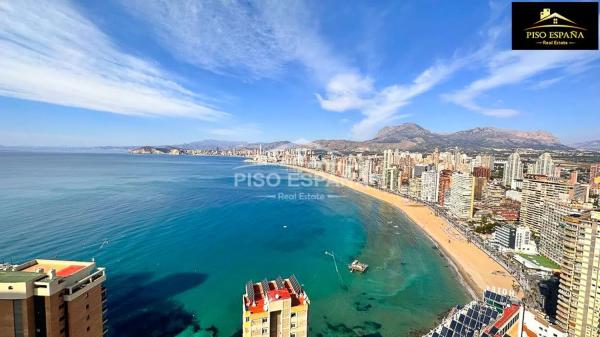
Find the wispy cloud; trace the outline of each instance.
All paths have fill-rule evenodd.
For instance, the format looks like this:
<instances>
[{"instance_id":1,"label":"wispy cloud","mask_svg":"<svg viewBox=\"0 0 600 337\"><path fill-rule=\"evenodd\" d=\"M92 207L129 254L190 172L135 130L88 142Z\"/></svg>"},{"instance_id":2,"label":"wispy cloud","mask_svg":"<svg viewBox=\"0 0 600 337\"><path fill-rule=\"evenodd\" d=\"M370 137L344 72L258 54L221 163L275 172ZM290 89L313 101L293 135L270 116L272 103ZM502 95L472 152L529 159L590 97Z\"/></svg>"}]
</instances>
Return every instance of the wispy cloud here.
<instances>
[{"instance_id":1,"label":"wispy cloud","mask_svg":"<svg viewBox=\"0 0 600 337\"><path fill-rule=\"evenodd\" d=\"M262 131L257 124L249 123L251 124L244 124L229 126L227 127L215 128L208 130L208 133L214 137L231 140L252 140L258 136L262 135Z\"/></svg>"},{"instance_id":2,"label":"wispy cloud","mask_svg":"<svg viewBox=\"0 0 600 337\"><path fill-rule=\"evenodd\" d=\"M491 116L500 117L508 117L518 114L518 110L510 108L495 108L482 106L477 101L478 97L490 90L504 86L517 84L541 74L552 71L570 71L577 68L583 67L590 62L599 58L598 53L586 51L503 51L495 54L487 60L487 74L471 83L464 88L443 96L448 100L470 110ZM552 83L547 82L540 82L542 86L558 82L563 77L555 77Z\"/></svg>"},{"instance_id":3,"label":"wispy cloud","mask_svg":"<svg viewBox=\"0 0 600 337\"><path fill-rule=\"evenodd\" d=\"M208 120L216 120L229 116L210 105L202 102L201 96L184 88L173 80L171 76L155 64L123 52L102 32L69 3L61 1L38 1L20 0L16 1L0 1L0 95L67 106L128 115L193 117Z\"/></svg>"},{"instance_id":4,"label":"wispy cloud","mask_svg":"<svg viewBox=\"0 0 600 337\"><path fill-rule=\"evenodd\" d=\"M311 16L310 11L301 0L282 1L270 0L250 2L244 1L200 1L188 0L176 1L154 0L135 0L122 2L129 12L150 24L164 48L181 60L216 73L254 79L279 77L284 71L286 66L297 63L307 67L320 81L325 81L342 68L341 62L329 50L317 33L314 20Z\"/></svg>"},{"instance_id":5,"label":"wispy cloud","mask_svg":"<svg viewBox=\"0 0 600 337\"><path fill-rule=\"evenodd\" d=\"M397 84L388 86L378 90L374 86L371 78L354 73L340 74L332 78L327 87L325 97L319 94L316 95L321 107L326 110L342 112L342 111L357 110L365 117L352 127L353 138L364 139L373 135L379 128L396 120L407 117L407 114L397 114L400 108L410 103L411 99L428 91L447 78L454 72L465 64L467 58L464 58L445 63L439 62L429 67L421 73L408 84Z\"/></svg>"}]
</instances>

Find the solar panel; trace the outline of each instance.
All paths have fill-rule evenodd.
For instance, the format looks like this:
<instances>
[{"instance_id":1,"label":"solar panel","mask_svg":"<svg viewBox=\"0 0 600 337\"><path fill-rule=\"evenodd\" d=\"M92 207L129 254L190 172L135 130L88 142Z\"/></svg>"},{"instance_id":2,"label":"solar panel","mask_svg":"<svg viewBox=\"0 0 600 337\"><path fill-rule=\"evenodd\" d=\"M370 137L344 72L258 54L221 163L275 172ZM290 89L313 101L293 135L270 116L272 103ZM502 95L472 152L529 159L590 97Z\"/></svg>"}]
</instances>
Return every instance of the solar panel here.
<instances>
[{"instance_id":1,"label":"solar panel","mask_svg":"<svg viewBox=\"0 0 600 337\"><path fill-rule=\"evenodd\" d=\"M297 294L301 294L302 293L302 289L295 276L293 275L291 276L290 276L289 280L295 293Z\"/></svg>"},{"instance_id":2,"label":"solar panel","mask_svg":"<svg viewBox=\"0 0 600 337\"><path fill-rule=\"evenodd\" d=\"M284 284L283 280L282 280L281 276L278 276L276 279L277 290L278 289L283 289L285 287Z\"/></svg>"},{"instance_id":3,"label":"solar panel","mask_svg":"<svg viewBox=\"0 0 600 337\"><path fill-rule=\"evenodd\" d=\"M254 302L255 298L253 283L254 282L250 281L246 284L246 293L248 297L251 302Z\"/></svg>"},{"instance_id":4,"label":"solar panel","mask_svg":"<svg viewBox=\"0 0 600 337\"><path fill-rule=\"evenodd\" d=\"M263 288L263 293L266 294L269 290L269 285L267 280L265 279L264 278L261 282L262 290Z\"/></svg>"}]
</instances>

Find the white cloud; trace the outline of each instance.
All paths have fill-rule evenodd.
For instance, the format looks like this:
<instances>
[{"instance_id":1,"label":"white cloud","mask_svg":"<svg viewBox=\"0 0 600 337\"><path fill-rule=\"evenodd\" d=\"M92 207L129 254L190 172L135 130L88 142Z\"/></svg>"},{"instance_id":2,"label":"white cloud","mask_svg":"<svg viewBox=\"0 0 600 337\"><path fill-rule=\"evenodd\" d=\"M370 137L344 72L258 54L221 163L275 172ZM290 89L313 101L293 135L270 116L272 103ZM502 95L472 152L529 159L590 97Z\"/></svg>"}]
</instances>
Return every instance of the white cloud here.
<instances>
[{"instance_id":1,"label":"white cloud","mask_svg":"<svg viewBox=\"0 0 600 337\"><path fill-rule=\"evenodd\" d=\"M259 127L255 124L243 124L239 125L236 125L219 128L215 128L208 130L208 133L219 138L228 138L228 140L241 140L239 139L249 140L253 139L253 138L262 134L262 132Z\"/></svg>"},{"instance_id":2,"label":"white cloud","mask_svg":"<svg viewBox=\"0 0 600 337\"><path fill-rule=\"evenodd\" d=\"M599 58L598 53L586 51L506 51L493 54L487 61L488 74L474 81L462 89L443 96L448 100L470 110L491 116L500 117L508 117L518 114L518 110L509 108L494 108L482 106L476 102L478 97L490 90L504 86L517 84L541 74L551 71L571 71L576 68L583 67L588 63ZM563 77L557 77L550 83L542 83L542 86L558 82Z\"/></svg>"},{"instance_id":3,"label":"white cloud","mask_svg":"<svg viewBox=\"0 0 600 337\"><path fill-rule=\"evenodd\" d=\"M156 0L123 1L124 6L129 12L147 22L153 27L160 43L170 52L178 58L186 62L217 73L257 79L278 77L282 73L285 66L291 63L300 63L313 72L317 79L325 81L342 68L341 62L332 55L317 33L309 10L301 0L282 1L276 0L268 0L251 2L241 1L206 1L184 0L178 1Z\"/></svg>"},{"instance_id":4,"label":"white cloud","mask_svg":"<svg viewBox=\"0 0 600 337\"><path fill-rule=\"evenodd\" d=\"M171 76L154 64L123 52L101 31L67 2L59 1L38 1L21 0L17 1L0 1L0 95L61 105L128 115L192 117L207 120L221 119L229 115L203 102L200 95L191 92L172 80Z\"/></svg>"},{"instance_id":5,"label":"white cloud","mask_svg":"<svg viewBox=\"0 0 600 337\"><path fill-rule=\"evenodd\" d=\"M325 99L322 95L316 94L322 108L327 110L339 112L353 110L359 110L364 118L352 127L353 138L362 139L370 137L381 127L395 120L407 117L407 113L400 115L396 112L402 107L410 103L411 99L428 91L447 78L455 71L465 64L468 58L464 58L447 63L438 63L428 68L417 76L413 81L407 84L399 84L391 85L375 91L372 80L368 77L353 73L340 74L332 78L326 89Z\"/></svg>"}]
</instances>

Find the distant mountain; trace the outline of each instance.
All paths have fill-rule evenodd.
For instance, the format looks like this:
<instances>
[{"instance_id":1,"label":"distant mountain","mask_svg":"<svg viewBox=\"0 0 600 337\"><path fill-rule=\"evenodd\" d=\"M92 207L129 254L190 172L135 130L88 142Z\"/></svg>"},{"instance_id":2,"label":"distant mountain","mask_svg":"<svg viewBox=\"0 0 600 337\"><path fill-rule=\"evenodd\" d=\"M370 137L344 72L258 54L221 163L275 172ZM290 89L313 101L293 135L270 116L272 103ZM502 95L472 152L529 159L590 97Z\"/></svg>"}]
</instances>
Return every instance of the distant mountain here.
<instances>
[{"instance_id":1,"label":"distant mountain","mask_svg":"<svg viewBox=\"0 0 600 337\"><path fill-rule=\"evenodd\" d=\"M262 143L249 143L241 141L205 140L178 145L162 146L160 150L183 149L194 149L205 150L256 149L261 148L265 151L282 150L299 147L308 147L316 150L348 152L361 152L366 151L379 152L386 149L395 149L417 151L431 151L436 147L443 151L457 147L464 151L498 151L519 149L546 150L570 150L571 148L564 145L552 134L544 131L525 131L495 128L491 127L481 127L445 134L432 132L414 123L405 123L399 125L386 127L379 130L374 138L366 141L339 140L317 140L307 144L297 144L287 141L282 141ZM600 150L600 141L596 141L594 146Z\"/></svg>"},{"instance_id":2,"label":"distant mountain","mask_svg":"<svg viewBox=\"0 0 600 337\"><path fill-rule=\"evenodd\" d=\"M589 141L576 143L572 145L575 148L583 150L594 151L600 151L600 140L592 140L594 141Z\"/></svg>"},{"instance_id":3,"label":"distant mountain","mask_svg":"<svg viewBox=\"0 0 600 337\"><path fill-rule=\"evenodd\" d=\"M361 142L344 140L320 140L313 142L317 147L325 150L346 151L357 149L364 151L380 151L386 149L395 149L419 151L430 151L437 147L441 150L458 147L464 150L502 150L519 148L541 150L569 150L567 146L561 144L555 136L545 131L524 131L504 129L489 127L482 127L446 134L434 133L414 123L406 123L400 125L386 127L380 130L373 139Z\"/></svg>"}]
</instances>

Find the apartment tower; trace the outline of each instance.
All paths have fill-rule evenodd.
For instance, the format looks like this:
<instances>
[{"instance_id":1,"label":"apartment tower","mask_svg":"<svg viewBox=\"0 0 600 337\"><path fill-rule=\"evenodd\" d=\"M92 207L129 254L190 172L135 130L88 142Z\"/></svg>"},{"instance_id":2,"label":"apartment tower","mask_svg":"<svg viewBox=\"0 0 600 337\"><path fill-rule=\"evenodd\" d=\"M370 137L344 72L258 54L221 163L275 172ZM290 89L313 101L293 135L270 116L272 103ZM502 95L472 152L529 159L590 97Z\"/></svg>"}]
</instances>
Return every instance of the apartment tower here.
<instances>
[{"instance_id":1,"label":"apartment tower","mask_svg":"<svg viewBox=\"0 0 600 337\"><path fill-rule=\"evenodd\" d=\"M464 220L470 219L473 214L475 184L474 181L474 177L469 174L456 172L452 174L450 189L450 194L447 206L449 212L457 218Z\"/></svg>"},{"instance_id":2,"label":"apartment tower","mask_svg":"<svg viewBox=\"0 0 600 337\"><path fill-rule=\"evenodd\" d=\"M106 298L103 284L106 278L104 268L96 268L95 262L84 262L49 260L37 259L18 265L0 265L0 337L101 337L105 334L104 323L105 325Z\"/></svg>"},{"instance_id":3,"label":"apartment tower","mask_svg":"<svg viewBox=\"0 0 600 337\"><path fill-rule=\"evenodd\" d=\"M529 227L534 233L539 234L542 230L543 221L546 216L548 211L552 210L547 208L555 204L545 205L547 201L559 201L563 203L569 203L573 197L573 186L565 183L552 181L542 178L537 179L524 179L523 183L521 209L520 210L520 219L522 224Z\"/></svg>"},{"instance_id":4,"label":"apartment tower","mask_svg":"<svg viewBox=\"0 0 600 337\"><path fill-rule=\"evenodd\" d=\"M557 313L558 320L571 337L591 337L600 335L600 238L600 212L592 211L576 216L566 216L563 222L565 227L563 260L561 266L562 271L561 275Z\"/></svg>"},{"instance_id":5,"label":"apartment tower","mask_svg":"<svg viewBox=\"0 0 600 337\"><path fill-rule=\"evenodd\" d=\"M523 177L523 164L520 157L519 153L515 152L509 156L505 165L503 175L503 185L512 189L516 188L515 187L515 180L522 179Z\"/></svg>"},{"instance_id":6,"label":"apartment tower","mask_svg":"<svg viewBox=\"0 0 600 337\"><path fill-rule=\"evenodd\" d=\"M246 293L242 296L243 312L243 337L307 337L309 329L308 324L308 313L310 302L308 296L293 275L287 279L278 278L271 281L264 280L258 283L248 282L246 286Z\"/></svg>"}]
</instances>

